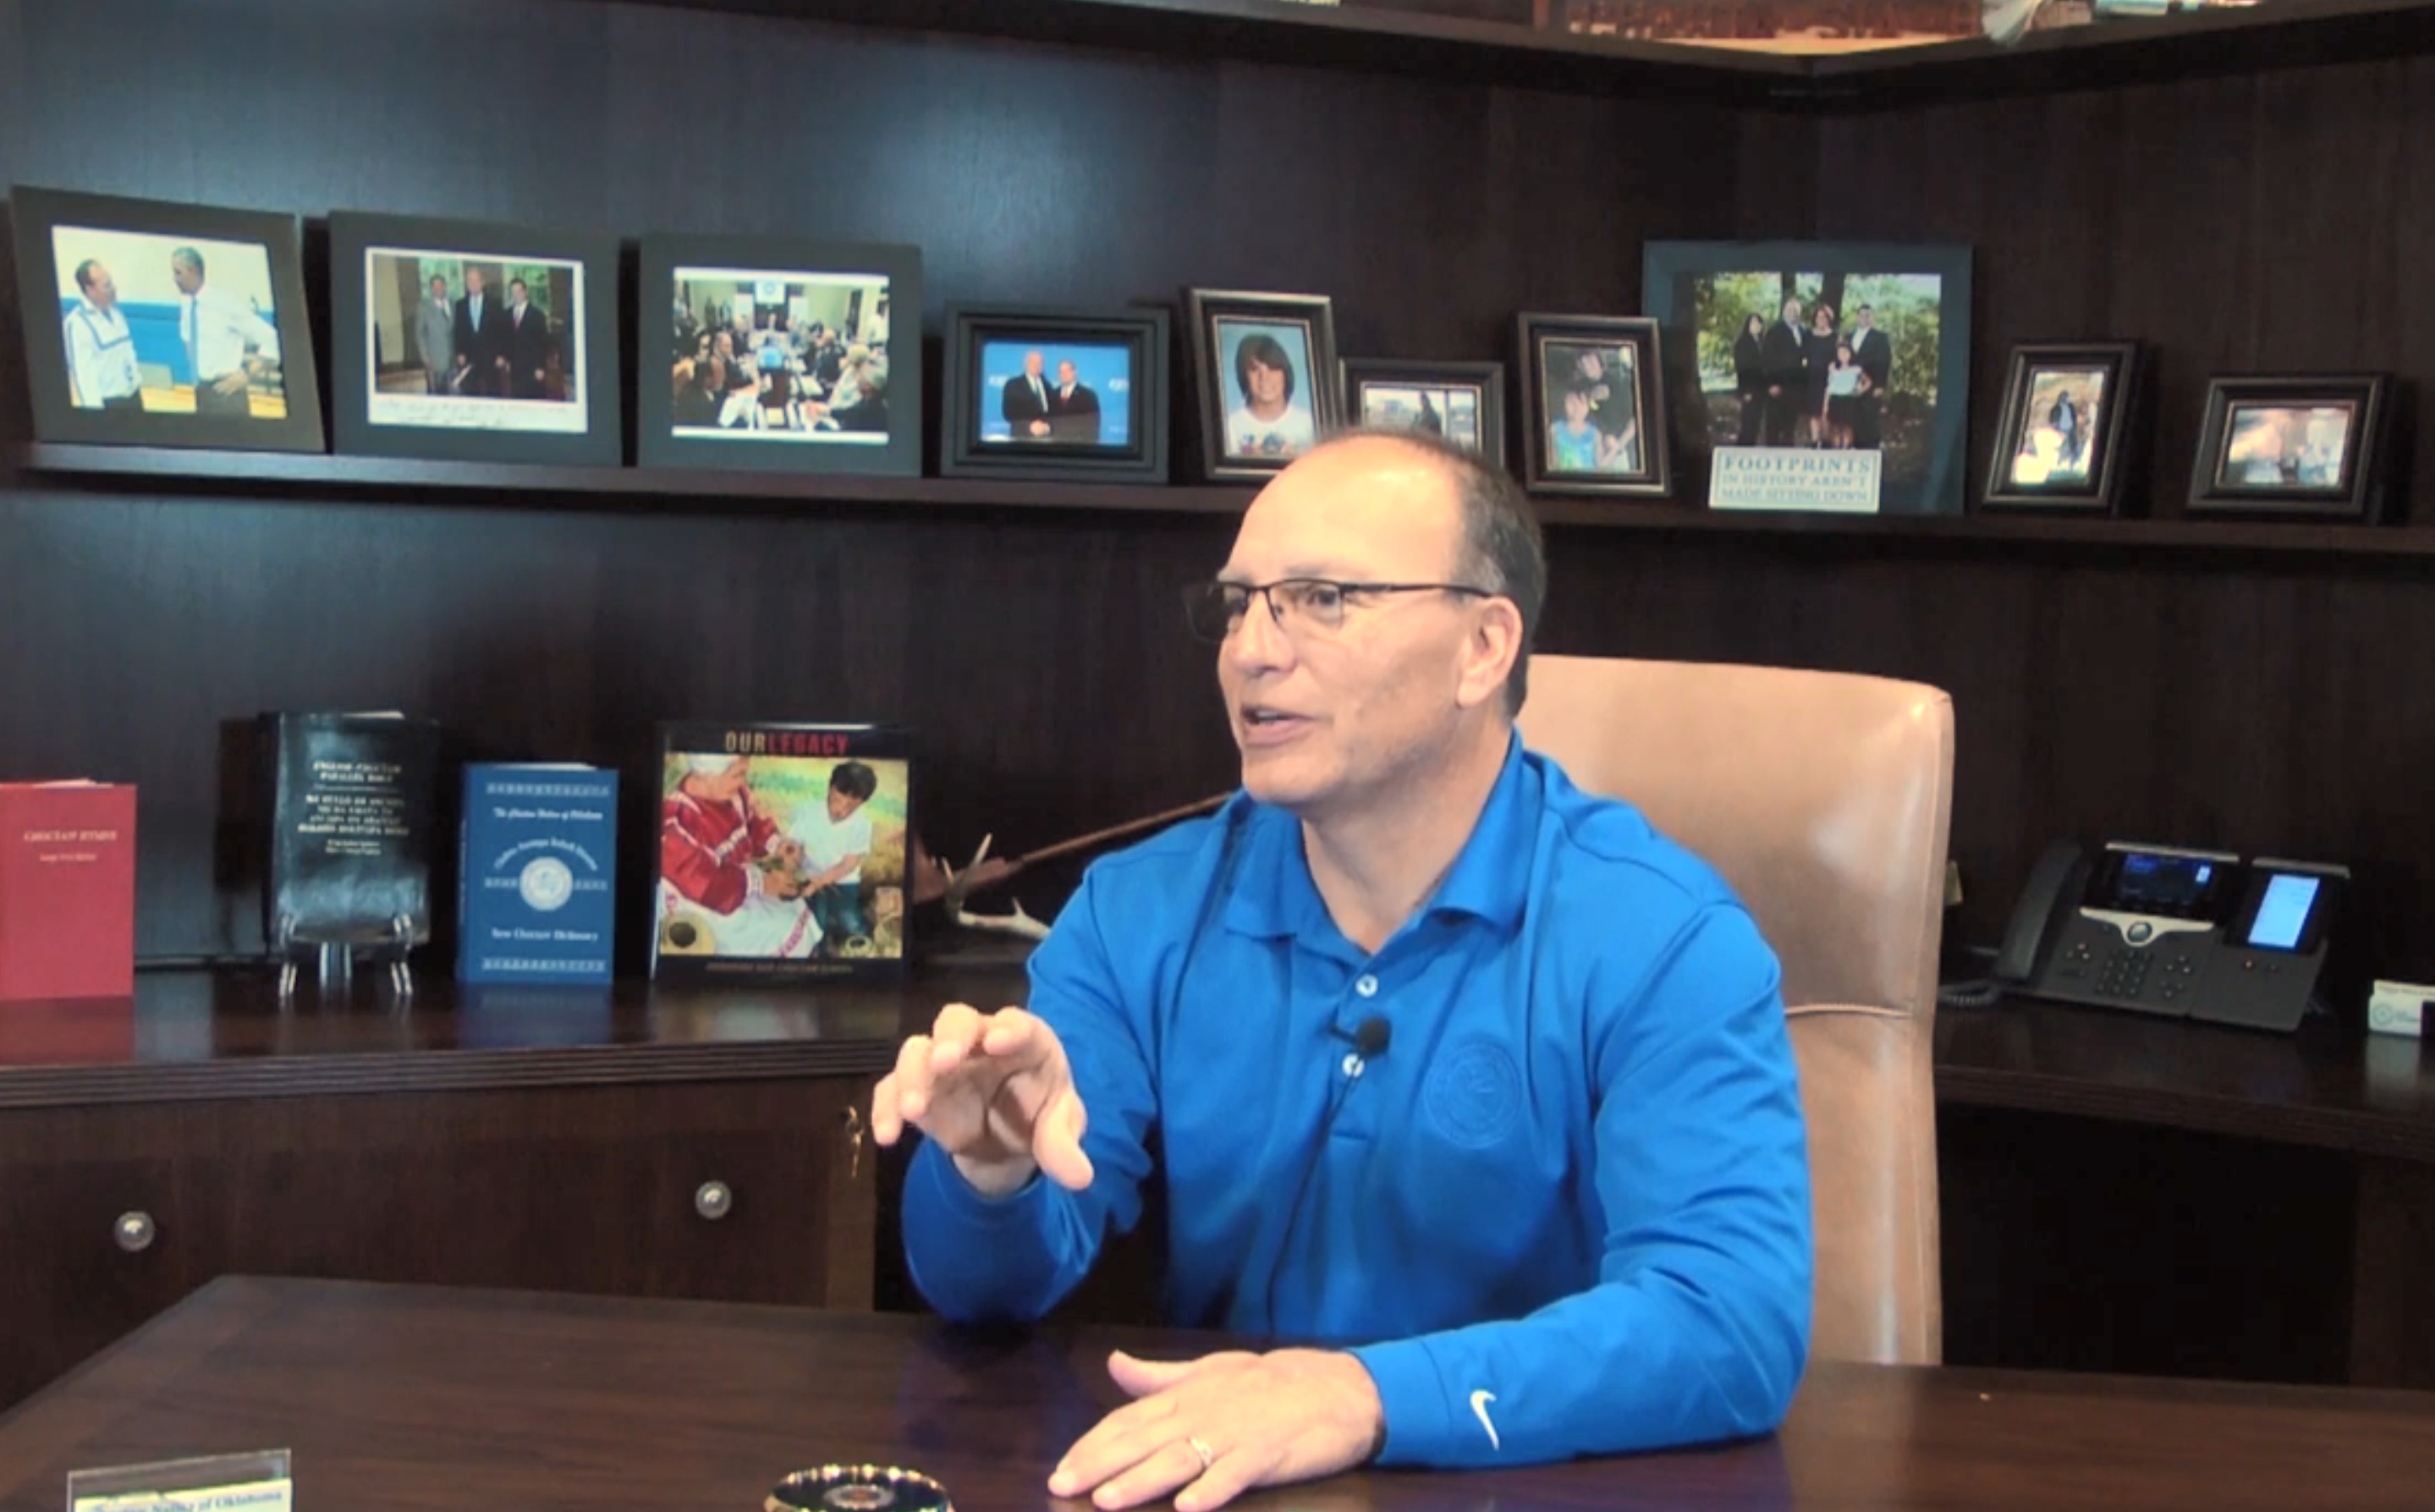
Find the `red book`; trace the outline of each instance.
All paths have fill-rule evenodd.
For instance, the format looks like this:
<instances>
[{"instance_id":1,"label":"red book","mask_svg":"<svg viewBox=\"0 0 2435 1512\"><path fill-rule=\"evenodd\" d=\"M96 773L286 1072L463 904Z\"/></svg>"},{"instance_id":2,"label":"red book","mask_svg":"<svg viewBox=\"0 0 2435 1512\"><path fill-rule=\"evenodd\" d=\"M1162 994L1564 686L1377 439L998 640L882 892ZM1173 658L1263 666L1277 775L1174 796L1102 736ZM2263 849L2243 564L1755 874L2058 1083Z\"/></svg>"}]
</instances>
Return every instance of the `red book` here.
<instances>
[{"instance_id":1,"label":"red book","mask_svg":"<svg viewBox=\"0 0 2435 1512\"><path fill-rule=\"evenodd\" d=\"M132 996L133 945L136 791L132 785L77 782L0 783L0 1000Z\"/></svg>"}]
</instances>

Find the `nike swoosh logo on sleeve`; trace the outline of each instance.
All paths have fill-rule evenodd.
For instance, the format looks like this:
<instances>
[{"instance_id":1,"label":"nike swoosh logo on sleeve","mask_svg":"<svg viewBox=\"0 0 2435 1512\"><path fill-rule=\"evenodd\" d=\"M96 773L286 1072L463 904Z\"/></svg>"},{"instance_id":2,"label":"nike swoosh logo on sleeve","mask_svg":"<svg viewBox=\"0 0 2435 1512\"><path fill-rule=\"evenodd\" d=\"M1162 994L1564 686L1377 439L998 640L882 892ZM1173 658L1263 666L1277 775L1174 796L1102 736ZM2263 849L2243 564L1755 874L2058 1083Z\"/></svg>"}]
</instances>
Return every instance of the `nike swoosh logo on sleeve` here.
<instances>
[{"instance_id":1,"label":"nike swoosh logo on sleeve","mask_svg":"<svg viewBox=\"0 0 2435 1512\"><path fill-rule=\"evenodd\" d=\"M1487 1409L1487 1404L1497 1399L1494 1393L1484 1390L1476 1390L1470 1394L1469 1402L1472 1410L1490 1438L1493 1449L1501 1450L1501 1439Z\"/></svg>"}]
</instances>

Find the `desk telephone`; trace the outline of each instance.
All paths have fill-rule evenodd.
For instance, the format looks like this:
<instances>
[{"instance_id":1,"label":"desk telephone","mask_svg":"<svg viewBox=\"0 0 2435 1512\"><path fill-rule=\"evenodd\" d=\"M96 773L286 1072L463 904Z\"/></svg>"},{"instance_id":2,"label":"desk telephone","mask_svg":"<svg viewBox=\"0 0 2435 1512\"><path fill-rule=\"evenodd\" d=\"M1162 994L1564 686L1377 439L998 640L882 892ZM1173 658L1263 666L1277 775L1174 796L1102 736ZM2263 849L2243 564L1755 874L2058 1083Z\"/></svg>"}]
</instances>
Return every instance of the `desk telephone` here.
<instances>
[{"instance_id":1,"label":"desk telephone","mask_svg":"<svg viewBox=\"0 0 2435 1512\"><path fill-rule=\"evenodd\" d=\"M2260 858L2250 861L2224 852L2109 842L2092 857L2072 842L2059 842L2043 853L2013 913L1992 974L2004 990L2017 995L2284 1031L2297 1029L2324 974L2334 922L2348 891L2350 871L2338 865Z\"/></svg>"}]
</instances>

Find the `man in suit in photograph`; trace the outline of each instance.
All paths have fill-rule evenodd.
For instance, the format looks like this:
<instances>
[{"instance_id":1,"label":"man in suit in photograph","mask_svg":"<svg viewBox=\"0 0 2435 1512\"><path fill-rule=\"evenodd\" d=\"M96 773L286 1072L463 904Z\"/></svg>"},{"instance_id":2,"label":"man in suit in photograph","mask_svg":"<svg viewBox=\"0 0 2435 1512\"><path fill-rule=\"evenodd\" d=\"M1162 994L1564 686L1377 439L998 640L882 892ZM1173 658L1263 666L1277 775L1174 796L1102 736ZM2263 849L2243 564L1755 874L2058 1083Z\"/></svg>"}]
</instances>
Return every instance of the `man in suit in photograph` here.
<instances>
[{"instance_id":1,"label":"man in suit in photograph","mask_svg":"<svg viewBox=\"0 0 2435 1512\"><path fill-rule=\"evenodd\" d=\"M550 341L547 317L530 303L526 280L512 279L509 287L509 297L505 319L505 343L509 374L509 396L521 399L546 398L546 376Z\"/></svg>"},{"instance_id":2,"label":"man in suit in photograph","mask_svg":"<svg viewBox=\"0 0 2435 1512\"><path fill-rule=\"evenodd\" d=\"M1884 404L1891 373L1891 341L1884 331L1874 326L1873 306L1863 303L1856 311L1856 323L1849 338L1855 363L1860 368L1866 380L1855 412L1852 443L1856 448L1875 449L1882 446Z\"/></svg>"},{"instance_id":3,"label":"man in suit in photograph","mask_svg":"<svg viewBox=\"0 0 2435 1512\"><path fill-rule=\"evenodd\" d=\"M1098 444L1101 427L1101 410L1098 399L1092 388L1079 382L1076 365L1070 360L1060 360L1057 384L1049 395L1049 422L1052 439L1073 444Z\"/></svg>"},{"instance_id":4,"label":"man in suit in photograph","mask_svg":"<svg viewBox=\"0 0 2435 1512\"><path fill-rule=\"evenodd\" d=\"M432 394L448 394L455 363L455 318L444 277L435 275L429 280L428 297L418 304L416 332L421 359L426 373L427 390Z\"/></svg>"},{"instance_id":5,"label":"man in suit in photograph","mask_svg":"<svg viewBox=\"0 0 2435 1512\"><path fill-rule=\"evenodd\" d=\"M1042 352L1033 350L1025 354L1023 374L1007 381L1002 393L1002 414L1009 426L1012 438L1018 440L1046 440L1052 435L1050 392L1043 375L1044 358Z\"/></svg>"},{"instance_id":6,"label":"man in suit in photograph","mask_svg":"<svg viewBox=\"0 0 2435 1512\"><path fill-rule=\"evenodd\" d=\"M1804 335L1801 324L1802 305L1798 298L1787 298L1783 303L1780 321L1770 325L1762 339L1762 369L1767 384L1766 444L1772 446L1793 445L1797 420L1805 402Z\"/></svg>"},{"instance_id":7,"label":"man in suit in photograph","mask_svg":"<svg viewBox=\"0 0 2435 1512\"><path fill-rule=\"evenodd\" d=\"M465 394L491 397L506 394L507 360L504 318L498 302L488 297L484 271L469 265L464 273L465 295L457 304L454 326L454 347L458 361L466 370L459 391Z\"/></svg>"}]
</instances>

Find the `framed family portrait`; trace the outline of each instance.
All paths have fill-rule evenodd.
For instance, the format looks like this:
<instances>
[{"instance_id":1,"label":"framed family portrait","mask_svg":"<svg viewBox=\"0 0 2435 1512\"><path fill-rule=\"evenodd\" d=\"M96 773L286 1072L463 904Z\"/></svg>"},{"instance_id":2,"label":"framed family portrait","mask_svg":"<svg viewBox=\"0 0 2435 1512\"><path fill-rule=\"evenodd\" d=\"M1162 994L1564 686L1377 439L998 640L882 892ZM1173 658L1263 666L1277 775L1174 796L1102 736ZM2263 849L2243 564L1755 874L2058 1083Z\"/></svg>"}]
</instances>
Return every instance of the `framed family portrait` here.
<instances>
[{"instance_id":1,"label":"framed family portrait","mask_svg":"<svg viewBox=\"0 0 2435 1512\"><path fill-rule=\"evenodd\" d=\"M1665 331L1676 461L1702 490L1718 446L1878 452L1876 511L1891 514L1959 514L1963 509L1973 269L1970 248L1949 244L1652 241L1644 245L1643 308Z\"/></svg>"},{"instance_id":2,"label":"framed family portrait","mask_svg":"<svg viewBox=\"0 0 2435 1512\"><path fill-rule=\"evenodd\" d=\"M2145 376L2143 345L2133 340L2081 343L2030 343L2014 346L1981 504L1988 510L2112 514L2118 513L2126 465L2125 445Z\"/></svg>"},{"instance_id":3,"label":"framed family portrait","mask_svg":"<svg viewBox=\"0 0 2435 1512\"><path fill-rule=\"evenodd\" d=\"M110 197L21 185L10 190L33 419L38 439L48 441L311 452L326 450L301 263L299 222L292 215Z\"/></svg>"},{"instance_id":4,"label":"framed family portrait","mask_svg":"<svg viewBox=\"0 0 2435 1512\"><path fill-rule=\"evenodd\" d=\"M355 212L334 212L330 217L333 431L340 453L613 466L623 461L622 388L619 376L618 248L615 236Z\"/></svg>"},{"instance_id":5,"label":"framed family portrait","mask_svg":"<svg viewBox=\"0 0 2435 1512\"><path fill-rule=\"evenodd\" d=\"M1345 358L1340 361L1343 412L1346 425L1373 429L1412 429L1437 435L1481 457L1493 468L1505 466L1504 365L1498 362Z\"/></svg>"},{"instance_id":6,"label":"framed family portrait","mask_svg":"<svg viewBox=\"0 0 2435 1512\"><path fill-rule=\"evenodd\" d=\"M2186 512L2194 515L2307 516L2372 523L2381 515L2387 492L2385 474L2395 383L2389 374L2219 376L2210 380Z\"/></svg>"},{"instance_id":7,"label":"framed family portrait","mask_svg":"<svg viewBox=\"0 0 2435 1512\"><path fill-rule=\"evenodd\" d=\"M1657 322L1647 318L1524 313L1517 320L1524 385L1525 483L1531 493L1664 497L1670 492L1670 466Z\"/></svg>"},{"instance_id":8,"label":"framed family portrait","mask_svg":"<svg viewBox=\"0 0 2435 1512\"><path fill-rule=\"evenodd\" d=\"M1210 478L1267 478L1340 426L1332 301L1324 296L1189 288L1185 295L1196 412L1199 419L1203 476Z\"/></svg>"},{"instance_id":9,"label":"framed family portrait","mask_svg":"<svg viewBox=\"0 0 2435 1512\"><path fill-rule=\"evenodd\" d=\"M1165 482L1168 469L1166 405L1170 317L1165 308L1095 310L951 306L946 310L945 372L940 459L941 476L1018 477L1082 481Z\"/></svg>"},{"instance_id":10,"label":"framed family portrait","mask_svg":"<svg viewBox=\"0 0 2435 1512\"><path fill-rule=\"evenodd\" d=\"M737 236L659 235L641 242L638 316L637 455L642 464L911 477L920 474L922 425L921 258L914 246ZM893 316L902 309L907 323L903 338L892 338Z\"/></svg>"}]
</instances>

